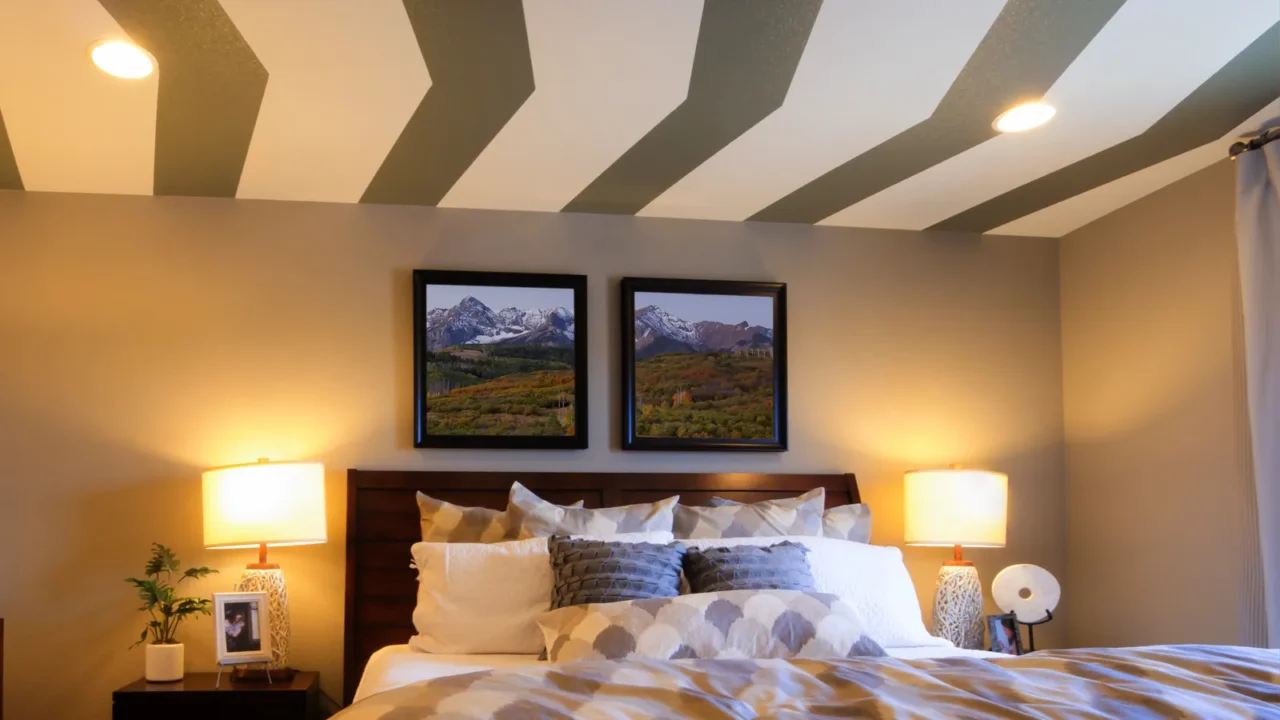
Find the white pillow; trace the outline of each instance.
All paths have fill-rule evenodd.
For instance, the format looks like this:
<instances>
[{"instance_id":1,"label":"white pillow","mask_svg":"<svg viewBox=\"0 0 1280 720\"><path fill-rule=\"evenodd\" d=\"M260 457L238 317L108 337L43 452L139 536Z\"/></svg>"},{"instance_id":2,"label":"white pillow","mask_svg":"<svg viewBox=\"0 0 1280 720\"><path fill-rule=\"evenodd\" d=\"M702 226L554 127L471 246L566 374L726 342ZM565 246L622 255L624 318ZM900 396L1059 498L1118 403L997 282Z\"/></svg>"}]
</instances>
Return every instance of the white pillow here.
<instances>
[{"instance_id":1,"label":"white pillow","mask_svg":"<svg viewBox=\"0 0 1280 720\"><path fill-rule=\"evenodd\" d=\"M419 590L413 620L417 633L408 643L418 651L442 654L538 654L544 649L543 638L536 621L538 616L549 610L553 579L546 537L494 543L415 543L411 550L414 564L419 572ZM581 537L588 539L665 544L674 540L670 531Z\"/></svg>"},{"instance_id":2,"label":"white pillow","mask_svg":"<svg viewBox=\"0 0 1280 720\"><path fill-rule=\"evenodd\" d=\"M737 545L765 546L788 540L809 547L808 559L817 592L835 594L861 616L867 627L867 635L884 648L933 646L942 647L951 646L950 641L930 635L924 625L916 591L903 561L901 549L834 538L804 536L682 540L690 548L729 547Z\"/></svg>"}]
</instances>

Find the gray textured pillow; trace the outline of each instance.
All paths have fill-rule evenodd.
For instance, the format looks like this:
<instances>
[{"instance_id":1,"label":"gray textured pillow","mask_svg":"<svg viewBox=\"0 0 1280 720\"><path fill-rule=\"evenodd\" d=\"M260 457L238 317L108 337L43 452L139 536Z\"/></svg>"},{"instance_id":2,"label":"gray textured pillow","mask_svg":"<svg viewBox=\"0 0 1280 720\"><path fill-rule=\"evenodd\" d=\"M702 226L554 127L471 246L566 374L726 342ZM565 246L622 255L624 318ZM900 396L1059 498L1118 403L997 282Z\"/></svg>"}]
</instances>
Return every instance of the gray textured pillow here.
<instances>
[{"instance_id":1,"label":"gray textured pillow","mask_svg":"<svg viewBox=\"0 0 1280 720\"><path fill-rule=\"evenodd\" d=\"M418 492L416 496L420 514L420 523L423 542L482 543L492 543L516 538L516 530L510 526L508 511L487 508L456 505ZM579 508L584 504L581 500L567 507Z\"/></svg>"},{"instance_id":2,"label":"gray textured pillow","mask_svg":"<svg viewBox=\"0 0 1280 720\"><path fill-rule=\"evenodd\" d=\"M682 659L687 658L824 658L885 657L885 651L868 634L864 619L835 595L786 591L732 591L719 593L567 607L543 613L537 621L542 630L550 661L621 660L632 658Z\"/></svg>"},{"instance_id":3,"label":"gray textured pillow","mask_svg":"<svg viewBox=\"0 0 1280 720\"><path fill-rule=\"evenodd\" d=\"M720 498L721 506L703 507L677 505L672 530L677 539L726 538L782 536L820 536L822 532L822 515L825 504L825 488L816 488L799 496L748 504L733 503Z\"/></svg>"},{"instance_id":4,"label":"gray textured pillow","mask_svg":"<svg viewBox=\"0 0 1280 720\"><path fill-rule=\"evenodd\" d=\"M685 549L681 543L660 544L583 540L554 536L547 541L553 578L550 608L554 609L574 605L616 602L637 599L679 596L681 567Z\"/></svg>"},{"instance_id":5,"label":"gray textured pillow","mask_svg":"<svg viewBox=\"0 0 1280 720\"><path fill-rule=\"evenodd\" d=\"M823 511L821 536L848 540L856 542L870 543L872 516L870 507L864 503L859 503L830 508ZM718 507L743 506L744 504L736 501L715 496L708 503L709 507Z\"/></svg>"},{"instance_id":6,"label":"gray textured pillow","mask_svg":"<svg viewBox=\"0 0 1280 720\"><path fill-rule=\"evenodd\" d=\"M673 510L678 501L678 495L658 502L597 509L565 508L546 501L517 482L512 484L508 508L512 531L521 539L559 535L589 535L597 537L636 532L672 532Z\"/></svg>"},{"instance_id":7,"label":"gray textured pillow","mask_svg":"<svg viewBox=\"0 0 1280 720\"><path fill-rule=\"evenodd\" d=\"M737 590L786 590L814 592L816 588L807 557L808 548L793 542L786 541L770 546L743 546L688 549L684 557L684 572L692 593L704 593Z\"/></svg>"}]
</instances>

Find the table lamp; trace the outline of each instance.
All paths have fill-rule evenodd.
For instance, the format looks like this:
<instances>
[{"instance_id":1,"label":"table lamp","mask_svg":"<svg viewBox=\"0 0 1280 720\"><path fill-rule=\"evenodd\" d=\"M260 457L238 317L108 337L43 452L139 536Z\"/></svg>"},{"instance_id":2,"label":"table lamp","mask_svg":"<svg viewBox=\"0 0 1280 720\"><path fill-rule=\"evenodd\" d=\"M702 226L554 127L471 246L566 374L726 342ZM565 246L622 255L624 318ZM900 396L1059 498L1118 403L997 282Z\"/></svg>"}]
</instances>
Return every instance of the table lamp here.
<instances>
[{"instance_id":1,"label":"table lamp","mask_svg":"<svg viewBox=\"0 0 1280 720\"><path fill-rule=\"evenodd\" d=\"M1005 474L981 470L954 468L912 471L904 475L905 544L919 546L954 546L954 559L946 562L940 571L935 595L933 616L934 634L951 641L960 648L982 649L984 636L982 588L977 570L971 563L963 559L962 546L996 548L1005 547L1006 531L1008 480Z\"/></svg>"},{"instance_id":2,"label":"table lamp","mask_svg":"<svg viewBox=\"0 0 1280 720\"><path fill-rule=\"evenodd\" d=\"M276 462L260 459L257 463L229 466L206 470L202 475L203 495L204 545L210 549L258 548L258 562L248 564L242 577L243 591L267 592L271 623L271 673L273 677L291 675L287 665L290 641L288 597L284 576L278 564L268 562L266 548L327 542L323 466L319 463Z\"/></svg>"}]
</instances>

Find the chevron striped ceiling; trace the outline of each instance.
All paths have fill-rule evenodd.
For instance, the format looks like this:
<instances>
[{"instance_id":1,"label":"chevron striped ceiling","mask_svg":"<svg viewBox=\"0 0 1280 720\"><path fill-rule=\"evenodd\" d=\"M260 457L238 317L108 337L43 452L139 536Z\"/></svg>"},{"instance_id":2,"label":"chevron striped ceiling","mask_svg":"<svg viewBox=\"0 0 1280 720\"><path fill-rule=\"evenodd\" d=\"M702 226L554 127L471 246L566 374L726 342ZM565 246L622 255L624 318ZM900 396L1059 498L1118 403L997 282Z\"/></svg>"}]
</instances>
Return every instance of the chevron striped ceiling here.
<instances>
[{"instance_id":1,"label":"chevron striped ceiling","mask_svg":"<svg viewBox=\"0 0 1280 720\"><path fill-rule=\"evenodd\" d=\"M1058 236L1223 157L1230 139L1280 113L1280 4L1273 0L518 0L0 0L0 189L225 197L599 213ZM89 44L108 38L129 38L154 54L159 72L143 80L120 80L101 73L88 60ZM991 128L992 118L1017 101L1041 96L1059 109L1053 123L1029 133L1001 135Z\"/></svg>"}]
</instances>

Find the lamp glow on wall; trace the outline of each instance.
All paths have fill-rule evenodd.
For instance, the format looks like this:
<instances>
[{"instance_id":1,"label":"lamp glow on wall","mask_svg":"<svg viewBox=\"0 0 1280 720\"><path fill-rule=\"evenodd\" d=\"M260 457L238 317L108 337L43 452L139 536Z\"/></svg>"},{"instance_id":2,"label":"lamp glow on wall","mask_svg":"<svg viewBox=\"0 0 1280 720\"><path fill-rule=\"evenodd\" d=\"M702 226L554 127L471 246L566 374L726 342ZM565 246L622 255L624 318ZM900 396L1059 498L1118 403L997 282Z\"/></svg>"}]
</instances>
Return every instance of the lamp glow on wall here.
<instances>
[{"instance_id":1,"label":"lamp glow on wall","mask_svg":"<svg viewBox=\"0 0 1280 720\"><path fill-rule=\"evenodd\" d=\"M911 471L904 475L905 544L919 546L954 546L954 559L945 563L940 572L935 596L933 617L934 635L950 640L961 648L981 649L984 635L982 587L976 568L962 557L962 546L985 548L1003 548L1006 542L1008 477L1002 473L953 467L946 469Z\"/></svg>"},{"instance_id":2,"label":"lamp glow on wall","mask_svg":"<svg viewBox=\"0 0 1280 720\"><path fill-rule=\"evenodd\" d=\"M247 565L242 578L243 591L267 592L269 599L272 669L286 669L288 661L290 630L287 588L279 565L267 561L267 547L323 543L327 541L324 486L324 469L322 463L272 462L262 459L256 463L215 468L203 472L204 545L210 549L238 549L258 547L258 562Z\"/></svg>"}]
</instances>

